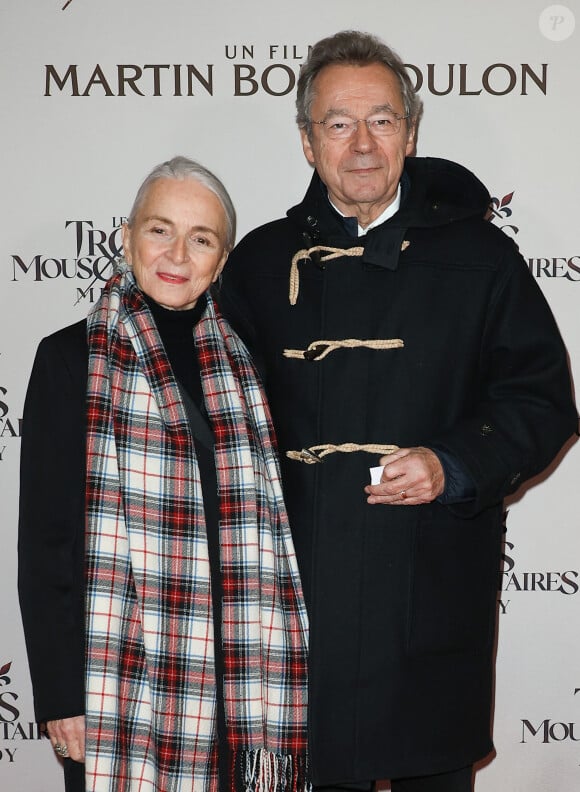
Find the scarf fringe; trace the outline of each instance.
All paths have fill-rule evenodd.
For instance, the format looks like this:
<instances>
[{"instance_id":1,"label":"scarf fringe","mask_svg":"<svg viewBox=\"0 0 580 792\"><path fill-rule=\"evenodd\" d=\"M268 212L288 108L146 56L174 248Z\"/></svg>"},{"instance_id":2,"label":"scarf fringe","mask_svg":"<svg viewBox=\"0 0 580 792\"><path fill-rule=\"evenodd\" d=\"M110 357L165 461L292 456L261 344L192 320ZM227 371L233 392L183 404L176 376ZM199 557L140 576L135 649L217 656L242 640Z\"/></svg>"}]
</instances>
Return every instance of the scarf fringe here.
<instances>
[{"instance_id":1,"label":"scarf fringe","mask_svg":"<svg viewBox=\"0 0 580 792\"><path fill-rule=\"evenodd\" d=\"M312 785L309 779L309 768L305 756L280 755L262 748L255 750L246 750L238 752L234 759L234 789L246 792L312 792Z\"/></svg>"}]
</instances>

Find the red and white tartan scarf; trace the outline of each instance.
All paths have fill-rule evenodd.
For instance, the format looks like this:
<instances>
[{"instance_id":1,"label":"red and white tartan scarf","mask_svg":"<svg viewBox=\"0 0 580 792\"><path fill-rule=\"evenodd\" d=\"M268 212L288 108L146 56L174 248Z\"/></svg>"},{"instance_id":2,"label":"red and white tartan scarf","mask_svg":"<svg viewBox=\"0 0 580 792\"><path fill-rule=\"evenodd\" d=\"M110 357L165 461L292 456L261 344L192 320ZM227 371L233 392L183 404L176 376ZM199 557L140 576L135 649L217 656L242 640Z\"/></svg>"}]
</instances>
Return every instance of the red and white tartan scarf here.
<instances>
[{"instance_id":1,"label":"red and white tartan scarf","mask_svg":"<svg viewBox=\"0 0 580 792\"><path fill-rule=\"evenodd\" d=\"M89 360L87 450L87 748L86 775L88 792L214 792L217 788L216 686L210 573L200 476L186 411L153 318L126 264L122 261L88 318ZM194 330L206 408L214 433L220 521L220 548L223 595L221 619L225 677L223 682L227 735L232 757L230 789L289 792L310 789L307 761L307 617L281 489L268 409L246 349L218 314L209 296L206 310Z\"/></svg>"}]
</instances>

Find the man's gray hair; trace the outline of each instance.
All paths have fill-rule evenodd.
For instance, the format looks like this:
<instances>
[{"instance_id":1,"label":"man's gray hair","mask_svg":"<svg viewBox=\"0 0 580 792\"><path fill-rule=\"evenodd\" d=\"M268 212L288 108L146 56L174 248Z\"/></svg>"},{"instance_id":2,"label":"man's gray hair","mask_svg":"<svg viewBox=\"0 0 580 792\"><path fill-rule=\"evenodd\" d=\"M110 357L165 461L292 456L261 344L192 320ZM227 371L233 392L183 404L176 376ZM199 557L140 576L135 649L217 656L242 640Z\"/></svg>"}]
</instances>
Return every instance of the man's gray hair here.
<instances>
[{"instance_id":1,"label":"man's gray hair","mask_svg":"<svg viewBox=\"0 0 580 792\"><path fill-rule=\"evenodd\" d=\"M304 129L310 137L312 129L311 108L315 93L314 84L315 78L324 67L331 65L352 65L363 66L379 63L390 69L398 77L408 128L417 122L422 112L422 102L415 92L407 71L401 59L395 52L376 36L358 31L345 30L318 41L312 48L307 59L301 69L298 81L296 102L297 112L296 120L299 128Z\"/></svg>"},{"instance_id":2,"label":"man's gray hair","mask_svg":"<svg viewBox=\"0 0 580 792\"><path fill-rule=\"evenodd\" d=\"M149 189L154 182L161 179L173 179L180 180L191 179L201 184L215 194L223 207L226 219L226 250L231 250L235 244L236 224L236 213L231 199L228 192L220 179L209 170L195 161L183 156L177 156L159 165L149 173L140 186L136 196L127 221L129 227L133 226L137 214L146 196Z\"/></svg>"}]
</instances>

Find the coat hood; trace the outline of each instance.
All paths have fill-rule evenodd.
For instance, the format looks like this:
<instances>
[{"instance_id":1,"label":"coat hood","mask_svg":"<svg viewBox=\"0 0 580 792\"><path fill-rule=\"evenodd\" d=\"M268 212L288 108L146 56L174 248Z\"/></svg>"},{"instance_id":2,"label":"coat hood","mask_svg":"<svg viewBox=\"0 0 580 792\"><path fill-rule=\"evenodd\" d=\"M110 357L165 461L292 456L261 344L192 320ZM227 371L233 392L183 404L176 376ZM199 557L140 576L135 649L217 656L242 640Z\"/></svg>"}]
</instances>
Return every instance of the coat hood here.
<instances>
[{"instance_id":1,"label":"coat hood","mask_svg":"<svg viewBox=\"0 0 580 792\"><path fill-rule=\"evenodd\" d=\"M360 238L359 243L364 246L363 262L396 269L399 251L407 230L411 228L434 228L470 218L483 219L490 203L490 193L474 174L459 164L439 158L407 158L401 179L402 195L400 208L395 215ZM329 203L326 188L315 171L303 201L289 210L287 215L291 222L298 226L306 247L352 238L346 227L345 221Z\"/></svg>"},{"instance_id":2,"label":"coat hood","mask_svg":"<svg viewBox=\"0 0 580 792\"><path fill-rule=\"evenodd\" d=\"M392 225L434 227L470 217L484 217L490 203L489 191L471 171L458 164L441 158L406 158L401 184L403 192L401 206L396 215L388 222ZM290 219L307 228L312 227L314 219L322 220L335 215L328 201L326 190L317 172L315 172L303 201L289 210L287 214Z\"/></svg>"}]
</instances>

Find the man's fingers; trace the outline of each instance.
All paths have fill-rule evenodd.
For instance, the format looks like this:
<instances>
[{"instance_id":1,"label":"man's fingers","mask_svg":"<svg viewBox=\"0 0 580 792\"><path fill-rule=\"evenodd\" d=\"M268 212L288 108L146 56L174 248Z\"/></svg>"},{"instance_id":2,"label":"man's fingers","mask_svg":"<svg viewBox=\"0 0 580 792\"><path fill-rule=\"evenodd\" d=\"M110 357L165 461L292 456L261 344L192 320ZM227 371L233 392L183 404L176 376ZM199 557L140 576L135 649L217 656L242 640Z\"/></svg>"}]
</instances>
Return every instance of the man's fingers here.
<instances>
[{"instance_id":1,"label":"man's fingers","mask_svg":"<svg viewBox=\"0 0 580 792\"><path fill-rule=\"evenodd\" d=\"M383 466L383 470L380 483L376 485L368 485L365 489L370 504L379 503L397 505L416 505L430 502L440 495L444 488L444 476L441 464L436 454L429 449L421 447L401 449L393 454L381 457L380 462Z\"/></svg>"}]
</instances>

